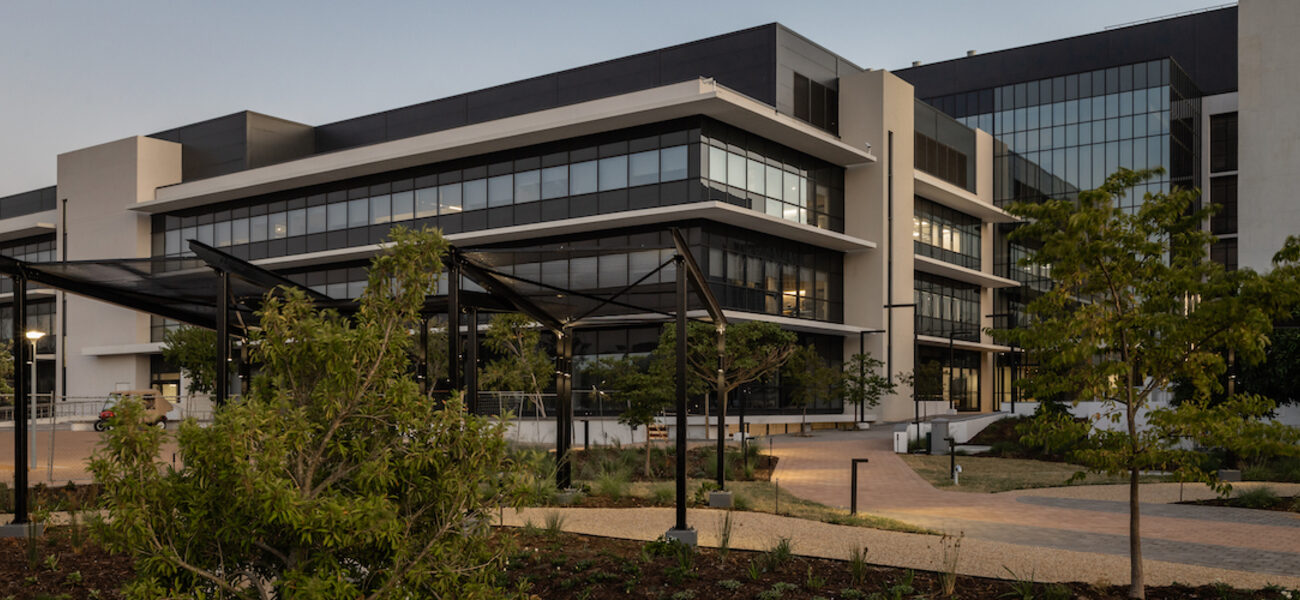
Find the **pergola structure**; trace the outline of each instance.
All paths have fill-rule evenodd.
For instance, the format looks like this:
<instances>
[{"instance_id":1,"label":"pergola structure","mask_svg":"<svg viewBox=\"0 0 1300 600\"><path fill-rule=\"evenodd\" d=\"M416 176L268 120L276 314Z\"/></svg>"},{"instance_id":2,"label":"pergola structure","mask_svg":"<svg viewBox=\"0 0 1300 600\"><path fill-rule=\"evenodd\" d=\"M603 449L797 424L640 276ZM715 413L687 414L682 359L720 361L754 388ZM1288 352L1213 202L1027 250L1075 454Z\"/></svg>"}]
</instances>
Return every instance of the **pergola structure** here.
<instances>
[{"instance_id":1,"label":"pergola structure","mask_svg":"<svg viewBox=\"0 0 1300 600\"><path fill-rule=\"evenodd\" d=\"M717 330L719 357L725 350L723 343L726 319L679 230L672 229L673 255L649 273L611 294L603 295L556 286L514 273L512 267L520 251L450 248L444 262L448 270L448 294L428 297L423 312L422 342L426 351L420 373L427 374L427 318L437 314L448 314L448 377L450 389L464 391L469 409L477 410L477 311L522 312L556 336L557 483L563 490L571 487L570 445L573 431L572 378L574 331L585 326L608 325L612 318L624 323L676 321L677 524L673 531L686 532L687 316L691 289L702 302ZM192 239L188 242L194 258L157 258L31 263L0 256L0 272L14 283L13 339L23 339L26 317L26 289L29 282L217 331L216 386L214 398L219 407L229 399L231 336L246 337L267 294L279 288L299 288L319 308L333 308L346 315L356 309L355 302L331 298L276 273ZM14 524L27 523L27 457L26 404L18 400L15 404L15 479L16 495ZM675 272L675 310L671 312L627 302L629 293L672 264ZM26 397L29 384L22 375L27 355L25 344L14 344L15 399ZM718 418L719 473L724 454L725 416ZM464 347L459 334L465 314L469 317ZM462 276L484 291L462 289ZM572 251L562 249L543 252L561 255ZM431 383L426 375L424 386L427 394Z\"/></svg>"}]
</instances>

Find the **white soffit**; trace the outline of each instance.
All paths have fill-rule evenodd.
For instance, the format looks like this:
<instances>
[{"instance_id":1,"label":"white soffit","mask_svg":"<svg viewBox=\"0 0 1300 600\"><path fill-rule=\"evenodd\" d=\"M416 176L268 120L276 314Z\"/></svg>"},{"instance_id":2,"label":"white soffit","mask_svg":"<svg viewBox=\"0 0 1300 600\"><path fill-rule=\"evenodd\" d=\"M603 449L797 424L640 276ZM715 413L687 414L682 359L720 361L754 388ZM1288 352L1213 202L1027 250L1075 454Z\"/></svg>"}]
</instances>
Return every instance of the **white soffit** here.
<instances>
[{"instance_id":1,"label":"white soffit","mask_svg":"<svg viewBox=\"0 0 1300 600\"><path fill-rule=\"evenodd\" d=\"M980 201L975 194L919 170L915 170L915 194L978 218L985 222L1004 223L1019 221L1016 217L995 206Z\"/></svg>"},{"instance_id":2,"label":"white soffit","mask_svg":"<svg viewBox=\"0 0 1300 600\"><path fill-rule=\"evenodd\" d=\"M968 283L990 288L1002 288L1019 287L1020 283L1014 280L956 265L930 257L917 254L914 258L914 268L918 271L929 273Z\"/></svg>"},{"instance_id":3,"label":"white soffit","mask_svg":"<svg viewBox=\"0 0 1300 600\"><path fill-rule=\"evenodd\" d=\"M54 233L56 229L55 223L57 219L57 210L48 210L9 218L0 220L0 241L6 241L43 234Z\"/></svg>"},{"instance_id":4,"label":"white soffit","mask_svg":"<svg viewBox=\"0 0 1300 600\"><path fill-rule=\"evenodd\" d=\"M709 116L832 163L846 167L874 163L877 159L869 151L845 144L836 137L813 126L777 112L774 108L704 78L447 130L299 159L270 166L159 188L155 200L132 205L133 210L149 213L164 212L449 160L696 115Z\"/></svg>"}]
</instances>

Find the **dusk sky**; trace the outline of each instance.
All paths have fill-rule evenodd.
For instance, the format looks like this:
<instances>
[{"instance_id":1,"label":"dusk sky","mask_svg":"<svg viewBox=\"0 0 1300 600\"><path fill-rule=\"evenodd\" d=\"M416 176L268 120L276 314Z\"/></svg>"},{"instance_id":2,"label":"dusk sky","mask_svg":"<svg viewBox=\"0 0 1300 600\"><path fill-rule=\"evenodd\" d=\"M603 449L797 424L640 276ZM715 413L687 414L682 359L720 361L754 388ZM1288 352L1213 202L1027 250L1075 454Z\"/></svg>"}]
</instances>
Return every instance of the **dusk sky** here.
<instances>
[{"instance_id":1,"label":"dusk sky","mask_svg":"<svg viewBox=\"0 0 1300 600\"><path fill-rule=\"evenodd\" d=\"M1214 6L1213 0L1090 0L1086 2L1019 0L888 2L871 0L710 2L669 0L648 2L378 1L368 2L119 0L0 0L0 197L54 184L57 154L220 116L247 109L314 126L777 21L863 67L894 69L958 57L970 49L986 52L1099 31L1111 26Z\"/></svg>"}]
</instances>

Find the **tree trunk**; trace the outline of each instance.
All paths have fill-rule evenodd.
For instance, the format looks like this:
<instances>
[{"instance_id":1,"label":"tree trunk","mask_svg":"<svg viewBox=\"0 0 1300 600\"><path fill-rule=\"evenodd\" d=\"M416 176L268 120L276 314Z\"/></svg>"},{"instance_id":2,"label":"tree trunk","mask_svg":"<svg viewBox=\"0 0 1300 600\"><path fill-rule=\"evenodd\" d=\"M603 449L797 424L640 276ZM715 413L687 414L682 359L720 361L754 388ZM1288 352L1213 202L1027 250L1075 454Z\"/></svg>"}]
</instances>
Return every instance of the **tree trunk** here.
<instances>
[{"instance_id":1,"label":"tree trunk","mask_svg":"<svg viewBox=\"0 0 1300 600\"><path fill-rule=\"evenodd\" d=\"M1135 464L1130 470L1130 495L1129 499L1130 521L1130 546L1131 578L1129 598L1144 599L1145 593L1140 526L1140 512L1139 471ZM1130 460L1136 461L1137 439L1136 411L1138 407L1133 397L1134 378L1130 370L1128 392L1129 401L1126 412L1126 424L1130 438L1131 454Z\"/></svg>"},{"instance_id":2,"label":"tree trunk","mask_svg":"<svg viewBox=\"0 0 1300 600\"><path fill-rule=\"evenodd\" d=\"M1145 595L1140 529L1139 496L1139 470L1135 468L1130 470L1130 497L1129 501L1130 517L1130 545L1131 567L1131 583L1129 593L1129 598L1144 599Z\"/></svg>"}]
</instances>

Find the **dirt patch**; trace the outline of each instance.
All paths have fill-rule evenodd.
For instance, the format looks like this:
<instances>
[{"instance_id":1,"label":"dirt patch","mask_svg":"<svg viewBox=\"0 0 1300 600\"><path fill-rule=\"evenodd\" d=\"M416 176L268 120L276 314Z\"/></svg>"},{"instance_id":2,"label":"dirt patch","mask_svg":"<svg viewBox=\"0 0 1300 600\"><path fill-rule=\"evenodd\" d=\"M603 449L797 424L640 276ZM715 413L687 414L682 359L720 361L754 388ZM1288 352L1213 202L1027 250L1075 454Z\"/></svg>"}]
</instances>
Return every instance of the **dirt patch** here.
<instances>
[{"instance_id":1,"label":"dirt patch","mask_svg":"<svg viewBox=\"0 0 1300 600\"><path fill-rule=\"evenodd\" d=\"M71 527L52 528L47 536L33 540L17 538L0 538L0 598L39 599L43 598L76 600L96 598L122 598L117 590L132 574L132 560L125 556L112 556L90 542L84 529L75 536Z\"/></svg>"}]
</instances>

